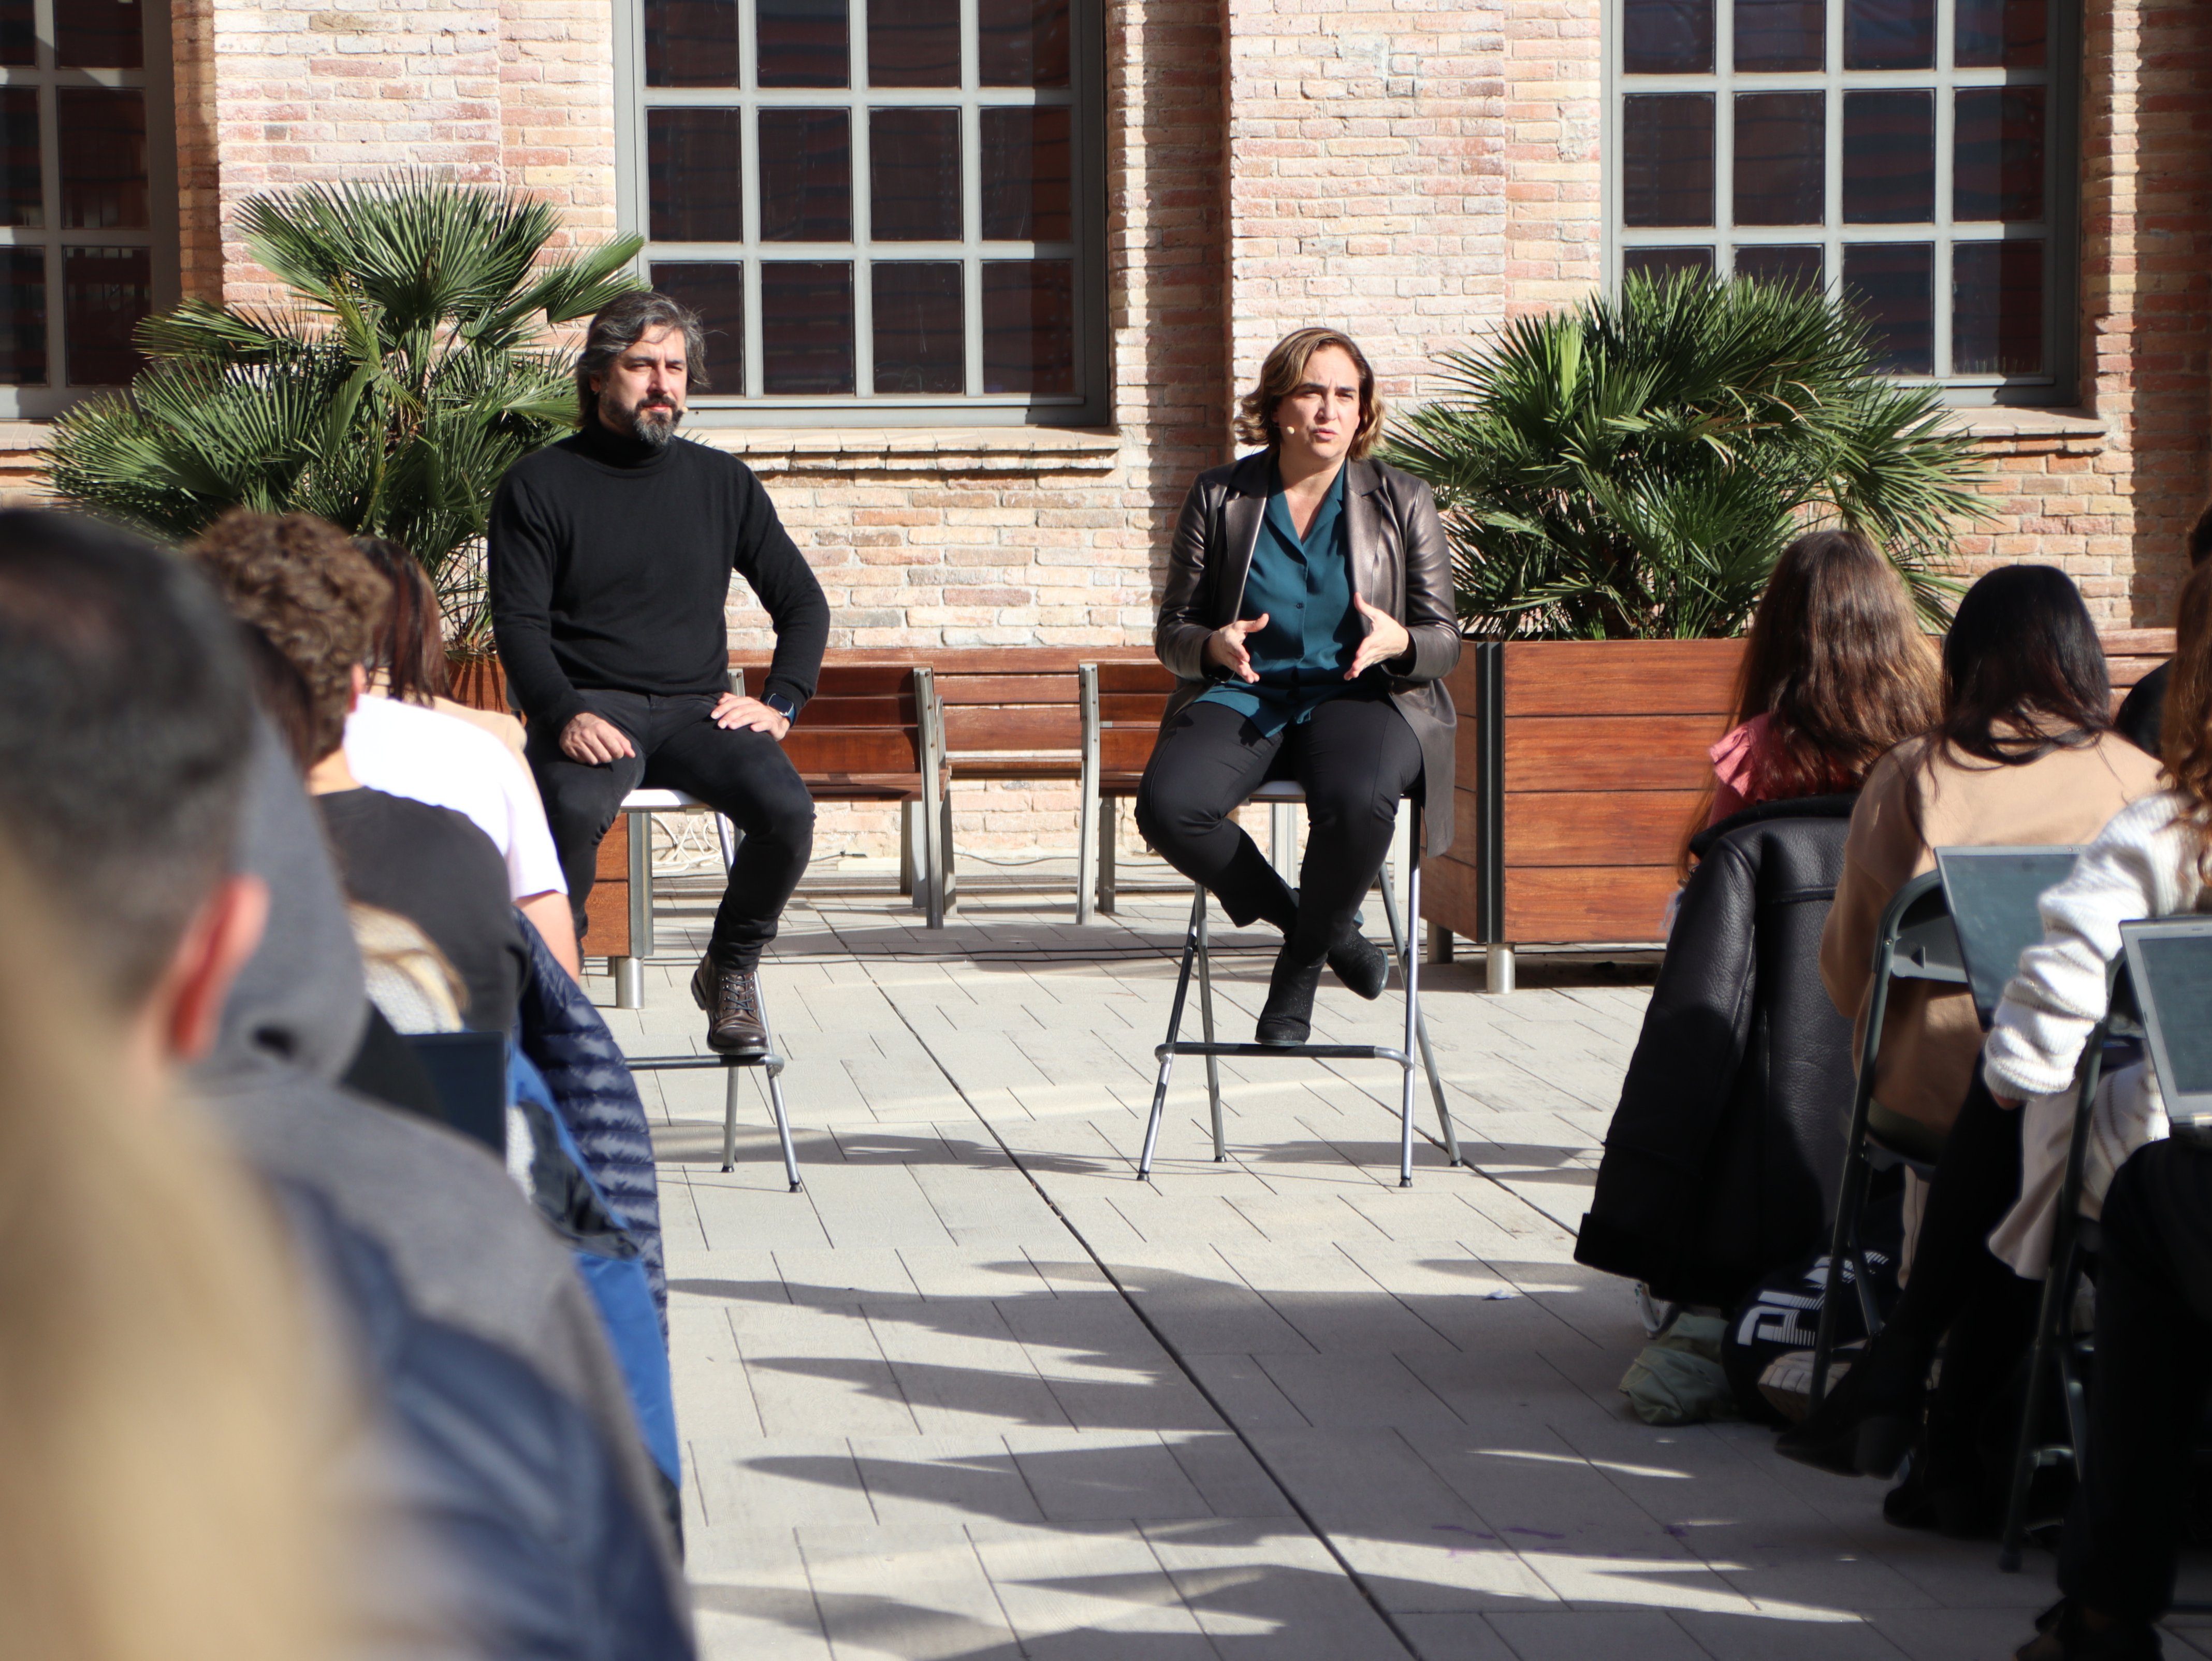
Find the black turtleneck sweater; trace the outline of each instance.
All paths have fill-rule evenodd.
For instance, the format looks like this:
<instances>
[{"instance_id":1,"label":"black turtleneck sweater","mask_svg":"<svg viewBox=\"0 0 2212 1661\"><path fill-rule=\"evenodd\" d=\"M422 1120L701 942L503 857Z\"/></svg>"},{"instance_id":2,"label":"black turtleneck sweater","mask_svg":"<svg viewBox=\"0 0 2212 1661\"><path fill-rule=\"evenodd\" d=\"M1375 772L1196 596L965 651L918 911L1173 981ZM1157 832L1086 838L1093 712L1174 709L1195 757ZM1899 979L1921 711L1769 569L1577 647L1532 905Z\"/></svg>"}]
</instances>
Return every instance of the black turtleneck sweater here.
<instances>
[{"instance_id":1,"label":"black turtleneck sweater","mask_svg":"<svg viewBox=\"0 0 2212 1661\"><path fill-rule=\"evenodd\" d=\"M765 684L746 689L756 697L779 691L800 706L813 694L828 635L830 611L819 584L786 532L757 478L734 455L678 437L659 449L610 430L595 418L576 435L524 458L509 469L495 495L488 528L489 599L496 646L516 702L528 718L561 729L586 707L580 693L601 689L648 694L719 693L726 688L726 598L732 569L748 582L771 618L777 642Z\"/></svg>"}]
</instances>

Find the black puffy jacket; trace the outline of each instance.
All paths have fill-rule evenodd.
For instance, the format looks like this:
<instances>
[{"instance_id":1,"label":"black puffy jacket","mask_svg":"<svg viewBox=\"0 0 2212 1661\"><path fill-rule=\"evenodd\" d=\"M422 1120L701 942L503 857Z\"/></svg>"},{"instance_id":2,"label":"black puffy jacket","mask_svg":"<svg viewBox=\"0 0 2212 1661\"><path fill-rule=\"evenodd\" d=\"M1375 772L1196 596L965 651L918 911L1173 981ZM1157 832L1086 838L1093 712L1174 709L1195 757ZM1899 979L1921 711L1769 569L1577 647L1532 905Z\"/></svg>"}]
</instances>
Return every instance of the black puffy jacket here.
<instances>
[{"instance_id":1,"label":"black puffy jacket","mask_svg":"<svg viewBox=\"0 0 2212 1661\"><path fill-rule=\"evenodd\" d=\"M1647 1283L1662 1299L1731 1308L1768 1271L1803 1256L1825 1238L1837 1190L1853 1086L1850 1021L1835 1010L1819 978L1819 941L1841 870L1853 796L1832 795L1758 805L1701 833L1692 846L1699 861L1684 890L1662 969L1607 1135L1591 1209L1583 1220L1577 1261Z\"/></svg>"}]
</instances>

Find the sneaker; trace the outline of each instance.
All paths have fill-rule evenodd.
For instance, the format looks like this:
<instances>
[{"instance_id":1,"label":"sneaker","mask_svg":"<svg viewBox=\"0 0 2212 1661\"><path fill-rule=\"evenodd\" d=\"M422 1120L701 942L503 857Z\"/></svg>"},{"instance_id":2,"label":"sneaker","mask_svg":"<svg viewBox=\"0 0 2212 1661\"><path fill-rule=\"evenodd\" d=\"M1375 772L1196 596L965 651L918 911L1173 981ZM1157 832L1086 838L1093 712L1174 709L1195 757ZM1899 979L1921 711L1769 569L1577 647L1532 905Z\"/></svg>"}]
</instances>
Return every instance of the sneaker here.
<instances>
[{"instance_id":1,"label":"sneaker","mask_svg":"<svg viewBox=\"0 0 2212 1661\"><path fill-rule=\"evenodd\" d=\"M699 1007L708 1014L708 1046L718 1054L754 1058L769 1053L769 1038L760 1009L757 972L721 969L709 957L703 957L691 981L691 992Z\"/></svg>"}]
</instances>

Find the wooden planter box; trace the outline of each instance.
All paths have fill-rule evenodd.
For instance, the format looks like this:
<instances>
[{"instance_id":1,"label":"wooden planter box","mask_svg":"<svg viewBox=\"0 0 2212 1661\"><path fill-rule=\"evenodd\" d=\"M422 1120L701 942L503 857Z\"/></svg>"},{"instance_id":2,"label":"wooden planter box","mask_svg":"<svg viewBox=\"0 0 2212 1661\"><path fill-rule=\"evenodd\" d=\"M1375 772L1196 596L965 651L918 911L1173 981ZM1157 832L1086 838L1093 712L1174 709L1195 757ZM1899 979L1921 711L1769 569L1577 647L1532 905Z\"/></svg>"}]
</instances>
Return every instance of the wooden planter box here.
<instances>
[{"instance_id":1,"label":"wooden planter box","mask_svg":"<svg viewBox=\"0 0 2212 1661\"><path fill-rule=\"evenodd\" d=\"M1677 854L1711 776L1706 749L1729 725L1729 701L1744 646L1741 640L1468 642L1448 684L1458 712L1454 845L1424 870L1423 916L1455 935L1484 946L1656 943L1677 876ZM2172 651L2172 630L2108 631L2103 637L2117 697Z\"/></svg>"}]
</instances>

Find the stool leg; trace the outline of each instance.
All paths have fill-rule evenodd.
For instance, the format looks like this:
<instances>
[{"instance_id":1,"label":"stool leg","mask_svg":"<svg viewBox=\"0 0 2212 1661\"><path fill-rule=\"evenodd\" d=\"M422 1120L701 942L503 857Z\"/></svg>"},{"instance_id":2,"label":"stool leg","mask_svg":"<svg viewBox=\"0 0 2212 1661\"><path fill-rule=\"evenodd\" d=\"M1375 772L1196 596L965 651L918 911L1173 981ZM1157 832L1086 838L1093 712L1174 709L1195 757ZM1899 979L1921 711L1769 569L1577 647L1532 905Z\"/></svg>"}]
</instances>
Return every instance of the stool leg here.
<instances>
[{"instance_id":1,"label":"stool leg","mask_svg":"<svg viewBox=\"0 0 2212 1661\"><path fill-rule=\"evenodd\" d=\"M1414 1026L1419 1056L1443 1129L1449 1165L1457 1168L1464 1163L1435 1060L1424 1016L1417 1008ZM1386 865L1380 874L1386 918L1389 925L1394 954L1400 958L1402 968L1410 963L1413 953L1412 935L1401 933L1390 876ZM1408 918L1418 917L1421 868L1417 857L1409 867ZM1409 987L1413 981L1409 969L1404 975Z\"/></svg>"},{"instance_id":2,"label":"stool leg","mask_svg":"<svg viewBox=\"0 0 2212 1661\"><path fill-rule=\"evenodd\" d=\"M802 1188L791 1130L780 1081L784 1064L781 1058L775 1058L765 1064L769 1093L791 1192L799 1193Z\"/></svg>"},{"instance_id":3,"label":"stool leg","mask_svg":"<svg viewBox=\"0 0 2212 1661\"><path fill-rule=\"evenodd\" d=\"M1406 940L1401 952L1406 1000L1402 1052L1405 1057L1401 1082L1401 1188L1412 1186L1413 1142L1414 1068L1419 1025L1418 978L1418 954ZM1418 885L1417 875L1412 880Z\"/></svg>"},{"instance_id":4,"label":"stool leg","mask_svg":"<svg viewBox=\"0 0 2212 1661\"><path fill-rule=\"evenodd\" d=\"M620 956L608 958L609 965L615 982L615 1005L617 1009L635 1011L641 1009L643 1004L641 962L636 956Z\"/></svg>"},{"instance_id":5,"label":"stool leg","mask_svg":"<svg viewBox=\"0 0 2212 1661\"><path fill-rule=\"evenodd\" d=\"M1196 904L1196 948L1203 1038L1208 1045L1216 1041L1210 983L1210 954L1205 891L1201 886L1198 891ZM1225 1155L1218 1058L1210 1053L1205 1056L1215 1162L1225 1162Z\"/></svg>"},{"instance_id":6,"label":"stool leg","mask_svg":"<svg viewBox=\"0 0 2212 1661\"><path fill-rule=\"evenodd\" d=\"M725 1121L722 1170L726 1173L733 1171L738 1107L740 1088L739 1069L734 1065L726 1065L723 1069L726 1080Z\"/></svg>"},{"instance_id":7,"label":"stool leg","mask_svg":"<svg viewBox=\"0 0 2212 1661\"><path fill-rule=\"evenodd\" d=\"M1159 1051L1159 1068L1140 1155L1138 1176L1140 1181L1148 1178L1151 1172L1174 1059L1173 1046L1177 1040L1203 918L1205 895L1202 887L1198 890L1186 939L1167 1037Z\"/></svg>"}]
</instances>

